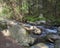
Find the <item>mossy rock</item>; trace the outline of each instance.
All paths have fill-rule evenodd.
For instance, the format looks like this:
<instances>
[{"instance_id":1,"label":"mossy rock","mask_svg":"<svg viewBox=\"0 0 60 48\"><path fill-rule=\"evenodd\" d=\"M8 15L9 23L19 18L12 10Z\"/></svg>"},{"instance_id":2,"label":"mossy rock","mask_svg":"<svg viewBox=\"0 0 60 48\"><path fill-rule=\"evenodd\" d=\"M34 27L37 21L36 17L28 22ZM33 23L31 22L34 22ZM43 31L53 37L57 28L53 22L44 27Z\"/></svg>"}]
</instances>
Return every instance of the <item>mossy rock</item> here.
<instances>
[{"instance_id":1,"label":"mossy rock","mask_svg":"<svg viewBox=\"0 0 60 48\"><path fill-rule=\"evenodd\" d=\"M2 30L7 28L7 26L6 22L0 21L0 29Z\"/></svg>"}]
</instances>

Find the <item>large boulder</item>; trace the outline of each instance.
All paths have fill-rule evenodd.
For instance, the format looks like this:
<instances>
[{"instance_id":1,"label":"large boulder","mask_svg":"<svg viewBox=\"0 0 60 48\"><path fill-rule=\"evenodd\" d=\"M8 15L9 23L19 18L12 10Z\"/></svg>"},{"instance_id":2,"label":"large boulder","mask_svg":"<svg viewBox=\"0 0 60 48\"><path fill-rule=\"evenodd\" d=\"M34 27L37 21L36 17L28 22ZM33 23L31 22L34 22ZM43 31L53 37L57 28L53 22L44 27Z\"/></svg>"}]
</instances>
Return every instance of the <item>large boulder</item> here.
<instances>
[{"instance_id":1,"label":"large boulder","mask_svg":"<svg viewBox=\"0 0 60 48\"><path fill-rule=\"evenodd\" d=\"M16 20L10 20L2 18L1 17L0 24L3 26L1 27L2 29L0 29L4 36L8 36L13 38L14 39L21 45L25 46L29 46L29 44L33 44L36 38L31 37L30 34L29 35L25 29L24 30L23 24L20 23L15 21ZM5 28L3 28L3 27L4 27Z\"/></svg>"},{"instance_id":2,"label":"large boulder","mask_svg":"<svg viewBox=\"0 0 60 48\"><path fill-rule=\"evenodd\" d=\"M29 43L33 44L33 43L35 39L36 38L32 38L24 28L23 26L18 24L18 23L11 21L9 21L8 23L7 21L8 29L2 31L2 32L4 35L5 36L9 36L16 40L20 45L25 46L29 46Z\"/></svg>"},{"instance_id":3,"label":"large boulder","mask_svg":"<svg viewBox=\"0 0 60 48\"><path fill-rule=\"evenodd\" d=\"M10 27L9 26L9 30L11 34L11 38L12 37L18 41L21 45L25 45L28 46L28 42L29 42L27 39L27 35L26 30L19 25L14 25Z\"/></svg>"}]
</instances>

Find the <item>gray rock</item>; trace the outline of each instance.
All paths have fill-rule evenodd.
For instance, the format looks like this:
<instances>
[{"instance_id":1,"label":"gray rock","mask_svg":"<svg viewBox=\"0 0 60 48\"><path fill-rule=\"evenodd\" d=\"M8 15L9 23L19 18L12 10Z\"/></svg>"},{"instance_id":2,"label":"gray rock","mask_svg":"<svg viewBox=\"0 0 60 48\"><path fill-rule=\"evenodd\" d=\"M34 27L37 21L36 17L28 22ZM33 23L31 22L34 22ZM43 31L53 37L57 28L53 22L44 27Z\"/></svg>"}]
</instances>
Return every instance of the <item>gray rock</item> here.
<instances>
[{"instance_id":1,"label":"gray rock","mask_svg":"<svg viewBox=\"0 0 60 48\"><path fill-rule=\"evenodd\" d=\"M38 43L40 44L37 44L29 48L49 48L48 45L47 45L43 43Z\"/></svg>"},{"instance_id":2,"label":"gray rock","mask_svg":"<svg viewBox=\"0 0 60 48\"><path fill-rule=\"evenodd\" d=\"M36 34L41 34L42 32L43 31L35 26L33 26L33 31L34 29L33 33Z\"/></svg>"},{"instance_id":3,"label":"gray rock","mask_svg":"<svg viewBox=\"0 0 60 48\"><path fill-rule=\"evenodd\" d=\"M60 27L58 27L58 31L60 31Z\"/></svg>"},{"instance_id":4,"label":"gray rock","mask_svg":"<svg viewBox=\"0 0 60 48\"><path fill-rule=\"evenodd\" d=\"M60 36L57 34L56 34L51 33L46 36L46 37L49 41L54 42L57 40L60 40Z\"/></svg>"},{"instance_id":5,"label":"gray rock","mask_svg":"<svg viewBox=\"0 0 60 48\"><path fill-rule=\"evenodd\" d=\"M42 20L41 21L37 21L34 23L39 24L46 24L46 21Z\"/></svg>"},{"instance_id":6,"label":"gray rock","mask_svg":"<svg viewBox=\"0 0 60 48\"><path fill-rule=\"evenodd\" d=\"M33 44L34 41L35 40L35 38L33 38L29 35L22 25L18 24L19 23L11 20L6 20L5 21L3 20L2 22L4 23L7 24L5 25L7 28L2 31L1 31L3 33L4 36L9 36L15 39L17 42L19 42L19 44L24 46L29 46L29 43ZM6 23L5 22L6 22ZM7 25L7 26L6 26Z\"/></svg>"},{"instance_id":7,"label":"gray rock","mask_svg":"<svg viewBox=\"0 0 60 48\"><path fill-rule=\"evenodd\" d=\"M55 43L55 47L53 48L60 48L60 40L56 40Z\"/></svg>"},{"instance_id":8,"label":"gray rock","mask_svg":"<svg viewBox=\"0 0 60 48\"><path fill-rule=\"evenodd\" d=\"M29 46L29 43L33 43L35 39L36 38L32 38L21 25L15 24L11 26L10 25L9 29L8 29L11 35L11 37L12 37L18 41L21 45L25 46Z\"/></svg>"},{"instance_id":9,"label":"gray rock","mask_svg":"<svg viewBox=\"0 0 60 48\"><path fill-rule=\"evenodd\" d=\"M28 46L28 42L29 42L27 39L27 35L26 31L22 26L18 25L13 25L9 27L9 30L12 38L16 39L21 45L25 45Z\"/></svg>"},{"instance_id":10,"label":"gray rock","mask_svg":"<svg viewBox=\"0 0 60 48\"><path fill-rule=\"evenodd\" d=\"M29 27L23 27L27 30L32 32L31 33L37 34L41 34L42 33L42 29L40 29L35 26L31 26Z\"/></svg>"},{"instance_id":11,"label":"gray rock","mask_svg":"<svg viewBox=\"0 0 60 48\"><path fill-rule=\"evenodd\" d=\"M57 34L51 34L47 35L48 37L49 38L56 39L60 39L60 36Z\"/></svg>"},{"instance_id":12,"label":"gray rock","mask_svg":"<svg viewBox=\"0 0 60 48\"><path fill-rule=\"evenodd\" d=\"M58 34L60 34L60 27L58 27Z\"/></svg>"}]
</instances>

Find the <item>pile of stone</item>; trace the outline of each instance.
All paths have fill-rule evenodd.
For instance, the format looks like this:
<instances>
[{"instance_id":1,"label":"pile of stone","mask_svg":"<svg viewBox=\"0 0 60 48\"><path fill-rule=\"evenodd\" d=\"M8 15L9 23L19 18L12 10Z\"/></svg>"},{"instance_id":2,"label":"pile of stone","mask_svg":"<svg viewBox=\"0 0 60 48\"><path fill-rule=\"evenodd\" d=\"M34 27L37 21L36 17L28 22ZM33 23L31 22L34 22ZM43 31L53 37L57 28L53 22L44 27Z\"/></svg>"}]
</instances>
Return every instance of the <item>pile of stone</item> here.
<instances>
[{"instance_id":1,"label":"pile of stone","mask_svg":"<svg viewBox=\"0 0 60 48\"><path fill-rule=\"evenodd\" d=\"M6 20L6 21L4 20L4 22L1 22L2 26L4 25L4 26L7 26L4 29L1 26L2 30L1 31L3 33L4 36L7 36L10 37L16 40L17 43L18 42L19 44L26 47L29 47L29 48L49 48L49 46L45 44L45 41L49 40L50 42L54 42L55 41L55 42L58 42L56 40L60 40L60 36L57 35L54 35L54 34L49 34L46 36L42 38L40 38L40 34L42 33L42 29L38 28L36 26L30 26L30 27L23 26L23 24L20 24L21 23L15 22L16 21ZM44 42L40 43L41 40L43 40ZM34 37L30 36L33 35ZM5 24L2 24L2 23L5 23ZM58 28L59 31L60 29ZM36 36L38 36L36 37ZM39 39L37 40L37 39ZM39 42L37 43L37 42ZM35 35L35 36L34 35ZM57 46L57 45L56 46Z\"/></svg>"},{"instance_id":2,"label":"pile of stone","mask_svg":"<svg viewBox=\"0 0 60 48\"><path fill-rule=\"evenodd\" d=\"M7 27L0 32L2 32L4 36L10 37L16 40L16 43L17 41L20 45L28 47L30 48L29 46L31 45L29 44L33 45L33 46L31 48L34 46L36 46L32 44L34 44L34 43L37 38L33 38L26 30L26 28L25 28L21 25L13 21L7 21L3 22L3 23L7 24ZM34 26L31 26L30 30L35 30L33 32L36 34L40 34L41 32L41 30ZM42 47L42 45L39 46ZM42 44L45 46L43 43ZM5 22L6 22L7 23L5 23ZM31 33L32 33L32 32L31 31ZM38 45L37 44L37 46L38 46Z\"/></svg>"}]
</instances>

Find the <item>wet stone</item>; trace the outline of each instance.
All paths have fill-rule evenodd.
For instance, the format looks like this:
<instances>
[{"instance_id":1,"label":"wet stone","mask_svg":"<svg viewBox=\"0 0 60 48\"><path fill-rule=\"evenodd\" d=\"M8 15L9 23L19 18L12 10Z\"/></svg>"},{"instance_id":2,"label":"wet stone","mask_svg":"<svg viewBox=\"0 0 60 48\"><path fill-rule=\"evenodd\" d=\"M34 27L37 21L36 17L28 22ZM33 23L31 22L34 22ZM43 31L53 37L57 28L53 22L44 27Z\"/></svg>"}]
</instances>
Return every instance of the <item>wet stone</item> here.
<instances>
[{"instance_id":1,"label":"wet stone","mask_svg":"<svg viewBox=\"0 0 60 48\"><path fill-rule=\"evenodd\" d=\"M37 44L29 48L49 48L46 44L42 43L38 43L40 44Z\"/></svg>"}]
</instances>

